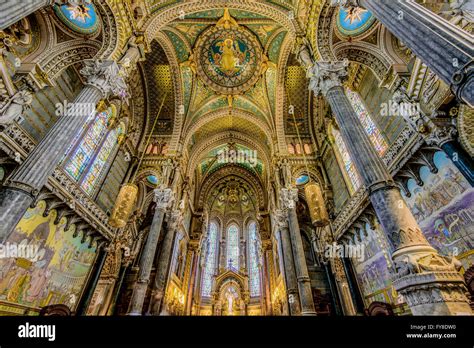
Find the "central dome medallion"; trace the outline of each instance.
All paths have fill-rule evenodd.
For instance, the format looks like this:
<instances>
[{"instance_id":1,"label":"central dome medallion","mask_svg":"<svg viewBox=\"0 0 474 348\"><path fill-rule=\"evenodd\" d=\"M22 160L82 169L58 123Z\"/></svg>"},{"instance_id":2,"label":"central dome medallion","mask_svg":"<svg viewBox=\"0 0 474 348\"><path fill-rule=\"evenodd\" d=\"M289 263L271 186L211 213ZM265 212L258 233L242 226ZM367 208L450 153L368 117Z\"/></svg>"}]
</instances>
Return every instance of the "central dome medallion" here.
<instances>
[{"instance_id":1,"label":"central dome medallion","mask_svg":"<svg viewBox=\"0 0 474 348\"><path fill-rule=\"evenodd\" d=\"M197 73L204 83L219 93L226 95L231 95L238 94L247 90L257 82L261 75L263 56L262 49L255 35L249 30L244 27L239 25L229 14L228 10L225 10L224 15L215 26L211 27L204 32L198 39L193 53L196 60L196 67Z\"/></svg>"}]
</instances>

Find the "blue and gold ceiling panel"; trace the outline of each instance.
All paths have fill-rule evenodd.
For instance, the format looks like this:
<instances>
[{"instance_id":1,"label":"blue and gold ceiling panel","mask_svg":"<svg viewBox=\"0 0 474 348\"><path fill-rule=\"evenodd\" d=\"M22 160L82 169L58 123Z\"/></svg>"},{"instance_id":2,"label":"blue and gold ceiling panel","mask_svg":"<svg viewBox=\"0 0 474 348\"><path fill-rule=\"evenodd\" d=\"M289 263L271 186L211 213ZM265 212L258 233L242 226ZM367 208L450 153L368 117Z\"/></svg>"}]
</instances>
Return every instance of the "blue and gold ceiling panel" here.
<instances>
[{"instance_id":1,"label":"blue and gold ceiling panel","mask_svg":"<svg viewBox=\"0 0 474 348\"><path fill-rule=\"evenodd\" d=\"M95 7L91 2L91 4L81 5L77 5L67 4L59 5L55 4L53 8L55 13L62 23L72 30L78 33L83 34L92 34L96 33L99 27L100 22L97 15Z\"/></svg>"},{"instance_id":2,"label":"blue and gold ceiling panel","mask_svg":"<svg viewBox=\"0 0 474 348\"><path fill-rule=\"evenodd\" d=\"M355 7L351 8L345 8L341 7L336 14L337 18L336 24L338 30L340 34L351 37L358 36L363 34L372 27L376 20L374 16L368 11L362 8Z\"/></svg>"}]
</instances>

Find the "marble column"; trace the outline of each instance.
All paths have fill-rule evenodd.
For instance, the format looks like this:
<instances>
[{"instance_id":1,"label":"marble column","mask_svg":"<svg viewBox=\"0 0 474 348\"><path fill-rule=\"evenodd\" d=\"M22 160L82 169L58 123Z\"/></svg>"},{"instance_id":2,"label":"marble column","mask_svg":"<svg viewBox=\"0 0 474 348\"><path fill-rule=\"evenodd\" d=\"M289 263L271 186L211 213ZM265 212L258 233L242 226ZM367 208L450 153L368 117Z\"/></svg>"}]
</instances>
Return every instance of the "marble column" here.
<instances>
[{"instance_id":1,"label":"marble column","mask_svg":"<svg viewBox=\"0 0 474 348\"><path fill-rule=\"evenodd\" d=\"M333 4L339 4L347 7L358 6L369 10L379 21L408 47L412 50L414 54L447 84L458 98L472 107L474 106L474 39L470 34L427 9L413 0L332 0Z\"/></svg>"},{"instance_id":2,"label":"marble column","mask_svg":"<svg viewBox=\"0 0 474 348\"><path fill-rule=\"evenodd\" d=\"M219 263L216 271L220 273L221 272L227 268L226 259L227 259L226 252L226 243L224 235L225 235L225 231L223 230L222 230L221 238L219 242L219 255L218 257Z\"/></svg>"},{"instance_id":3,"label":"marble column","mask_svg":"<svg viewBox=\"0 0 474 348\"><path fill-rule=\"evenodd\" d=\"M166 234L163 240L160 254L156 268L156 273L149 308L149 315L160 315L162 304L165 294L167 281L170 274L170 266L172 255L173 247L177 230L179 229L182 224L183 216L181 212L177 208L169 213L168 218L168 222Z\"/></svg>"},{"instance_id":4,"label":"marble column","mask_svg":"<svg viewBox=\"0 0 474 348\"><path fill-rule=\"evenodd\" d=\"M85 67L80 71L87 79L86 84L70 106L23 162L7 181L0 191L0 241L5 240L13 230L44 185L47 183L48 177L52 174L71 143L84 124L95 112L96 104L102 99L112 95L124 96L128 87L120 73L118 65L114 61L106 60L85 60Z\"/></svg>"},{"instance_id":5,"label":"marble column","mask_svg":"<svg viewBox=\"0 0 474 348\"><path fill-rule=\"evenodd\" d=\"M88 307L92 298L97 285L100 278L101 273L107 257L107 250L102 244L98 249L97 255L93 266L90 272L89 276L79 303L76 310L76 315L86 315Z\"/></svg>"},{"instance_id":6,"label":"marble column","mask_svg":"<svg viewBox=\"0 0 474 348\"><path fill-rule=\"evenodd\" d=\"M358 285L356 275L352 266L351 260L348 258L337 259L339 260L339 268L343 267L342 268L343 272L341 273L341 277L342 281L346 283L351 295L351 301L355 310L359 313L364 313L365 306L364 303L363 296Z\"/></svg>"},{"instance_id":7,"label":"marble column","mask_svg":"<svg viewBox=\"0 0 474 348\"><path fill-rule=\"evenodd\" d=\"M116 285L115 284L114 292L113 296L107 311L107 315L111 316L115 314L115 312L117 301L122 291L123 282L129 266L128 262L124 264L122 264L122 265L119 272L118 281Z\"/></svg>"},{"instance_id":8,"label":"marble column","mask_svg":"<svg viewBox=\"0 0 474 348\"><path fill-rule=\"evenodd\" d=\"M189 285L188 286L186 300L186 304L185 315L191 315L195 286L198 270L199 261L198 252L198 242L193 240L189 242L188 247L191 253L191 265Z\"/></svg>"},{"instance_id":9,"label":"marble column","mask_svg":"<svg viewBox=\"0 0 474 348\"><path fill-rule=\"evenodd\" d=\"M305 256L301 234L298 222L295 203L298 199L298 190L290 188L290 189L285 188L281 189L280 202L282 206L287 213L288 217L290 235L294 259L298 285L299 294L301 305L301 315L316 315L312 293L311 284Z\"/></svg>"},{"instance_id":10,"label":"marble column","mask_svg":"<svg viewBox=\"0 0 474 348\"><path fill-rule=\"evenodd\" d=\"M237 267L238 271L243 273L247 273L246 253L246 245L247 243L244 237L240 237L240 241L239 254L240 254L239 258L239 262L237 263ZM243 229L240 234L244 235L245 231Z\"/></svg>"},{"instance_id":11,"label":"marble column","mask_svg":"<svg viewBox=\"0 0 474 348\"><path fill-rule=\"evenodd\" d=\"M173 202L174 198L172 189L162 187L154 190L155 197L153 198L156 205L154 216L145 244L140 260L138 278L135 284L129 306L128 315L134 316L138 315L142 315L145 298L155 257L158 242L160 235L165 214L168 208Z\"/></svg>"},{"instance_id":12,"label":"marble column","mask_svg":"<svg viewBox=\"0 0 474 348\"><path fill-rule=\"evenodd\" d=\"M336 315L342 315L344 314L339 296L339 291L338 291L336 282L329 261L325 262L322 262L327 278L330 292L331 294L331 300L334 311Z\"/></svg>"},{"instance_id":13,"label":"marble column","mask_svg":"<svg viewBox=\"0 0 474 348\"><path fill-rule=\"evenodd\" d=\"M462 278L455 268L456 259L441 256L427 241L383 162L374 148L344 91L343 82L347 75L347 62L317 62L312 70L313 76L309 85L316 95L323 93L331 107L348 150L366 188L373 207L384 232L393 246L392 258L395 264L396 272L393 284L398 293L404 296L414 315L439 315L472 314L465 295L466 289Z\"/></svg>"},{"instance_id":14,"label":"marble column","mask_svg":"<svg viewBox=\"0 0 474 348\"><path fill-rule=\"evenodd\" d=\"M295 262L294 262L290 236L288 225L288 215L284 210L276 209L274 214L276 225L280 234L280 238L282 246L283 266L283 272L285 279L289 308L290 306L290 315L295 316L301 315L301 308L298 290L297 277L295 267Z\"/></svg>"},{"instance_id":15,"label":"marble column","mask_svg":"<svg viewBox=\"0 0 474 348\"><path fill-rule=\"evenodd\" d=\"M2 30L17 22L23 18L46 6L54 4L56 0L29 0L25 1L13 0L0 1L0 30Z\"/></svg>"},{"instance_id":16,"label":"marble column","mask_svg":"<svg viewBox=\"0 0 474 348\"><path fill-rule=\"evenodd\" d=\"M263 240L262 243L262 267L261 288L263 300L263 304L265 305L265 315L272 315L271 290L270 284L271 282L271 265L273 257L272 256L272 244L270 240Z\"/></svg>"}]
</instances>

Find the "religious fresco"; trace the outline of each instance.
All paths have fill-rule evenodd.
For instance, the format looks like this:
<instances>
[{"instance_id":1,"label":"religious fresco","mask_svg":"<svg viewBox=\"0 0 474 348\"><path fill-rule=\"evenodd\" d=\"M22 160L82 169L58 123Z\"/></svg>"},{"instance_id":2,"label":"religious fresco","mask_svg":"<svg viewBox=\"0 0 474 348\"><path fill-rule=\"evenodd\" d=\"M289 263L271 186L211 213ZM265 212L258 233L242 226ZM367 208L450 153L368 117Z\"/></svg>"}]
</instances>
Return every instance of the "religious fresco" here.
<instances>
[{"instance_id":1,"label":"religious fresco","mask_svg":"<svg viewBox=\"0 0 474 348\"><path fill-rule=\"evenodd\" d=\"M336 23L338 31L345 36L357 36L367 31L375 22L375 17L368 11L364 9L356 7L347 8L341 7L338 11L337 15L337 19Z\"/></svg>"},{"instance_id":2,"label":"religious fresco","mask_svg":"<svg viewBox=\"0 0 474 348\"><path fill-rule=\"evenodd\" d=\"M53 210L47 217L42 217L47 204L41 200L36 207L27 211L5 244L19 244L37 246L38 250L34 258L6 258L0 259L0 300L14 303L30 307L41 307L52 304L64 304L74 310L77 305L82 289L95 257L95 246L89 248L89 240L81 243L82 236L73 237L75 227L73 225L65 232L66 218L61 219L58 225L54 225L57 211Z\"/></svg>"},{"instance_id":3,"label":"religious fresco","mask_svg":"<svg viewBox=\"0 0 474 348\"><path fill-rule=\"evenodd\" d=\"M457 255L466 270L474 264L474 190L444 152L437 152L434 157L434 161L439 173L433 174L425 166L420 171L420 175L424 185L420 188L413 179L408 182L411 197L404 197L428 241L443 255Z\"/></svg>"},{"instance_id":4,"label":"religious fresco","mask_svg":"<svg viewBox=\"0 0 474 348\"><path fill-rule=\"evenodd\" d=\"M96 32L99 27L99 23L94 5L91 2L90 4L80 5L69 4L57 5L54 6L54 11L60 20L69 28L79 33L84 34L91 34Z\"/></svg>"},{"instance_id":5,"label":"religious fresco","mask_svg":"<svg viewBox=\"0 0 474 348\"><path fill-rule=\"evenodd\" d=\"M379 301L389 303L396 303L397 296L391 285L391 279L392 263L390 259L390 253L386 251L391 249L383 233L379 229L373 230L366 224L367 236L363 237L360 243L363 247L364 256L360 259L354 258L352 260L357 276L359 285L367 304L375 301Z\"/></svg>"}]
</instances>

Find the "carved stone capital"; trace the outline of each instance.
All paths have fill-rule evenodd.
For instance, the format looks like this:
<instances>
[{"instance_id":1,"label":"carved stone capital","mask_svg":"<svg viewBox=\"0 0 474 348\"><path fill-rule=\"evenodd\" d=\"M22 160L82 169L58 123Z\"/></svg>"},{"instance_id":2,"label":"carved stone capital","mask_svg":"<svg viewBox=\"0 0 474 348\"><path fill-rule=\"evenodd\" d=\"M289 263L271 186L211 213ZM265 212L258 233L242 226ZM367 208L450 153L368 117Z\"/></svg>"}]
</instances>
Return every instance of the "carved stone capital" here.
<instances>
[{"instance_id":1,"label":"carved stone capital","mask_svg":"<svg viewBox=\"0 0 474 348\"><path fill-rule=\"evenodd\" d=\"M431 133L426 139L427 144L436 146L440 147L446 143L455 140L457 135L457 131L455 127L452 125L451 126L447 126L441 127L436 126L432 131Z\"/></svg>"},{"instance_id":2,"label":"carved stone capital","mask_svg":"<svg viewBox=\"0 0 474 348\"><path fill-rule=\"evenodd\" d=\"M158 209L165 210L173 203L174 199L174 195L171 189L167 188L159 188L154 190L154 201L156 204L156 208Z\"/></svg>"},{"instance_id":3,"label":"carved stone capital","mask_svg":"<svg viewBox=\"0 0 474 348\"><path fill-rule=\"evenodd\" d=\"M312 76L310 80L309 89L313 91L317 97L321 93L325 96L328 92L330 90L336 87L342 87L344 82L348 75L347 68L349 63L347 59L342 61L320 61L315 63L311 70Z\"/></svg>"},{"instance_id":4,"label":"carved stone capital","mask_svg":"<svg viewBox=\"0 0 474 348\"><path fill-rule=\"evenodd\" d=\"M111 60L94 60L90 59L84 61L85 66L80 71L83 76L87 78L87 84L98 88L102 93L104 99L111 95L115 95L126 99L128 88L121 70L115 61Z\"/></svg>"},{"instance_id":5,"label":"carved stone capital","mask_svg":"<svg viewBox=\"0 0 474 348\"><path fill-rule=\"evenodd\" d=\"M280 199L281 207L286 210L287 209L293 209L295 208L295 204L298 200L298 190L294 188L282 188L280 192Z\"/></svg>"}]
</instances>

